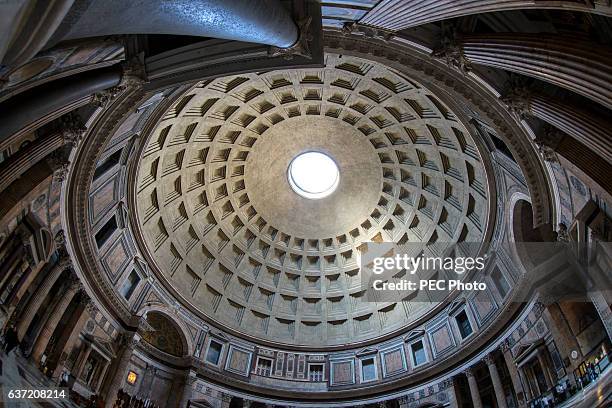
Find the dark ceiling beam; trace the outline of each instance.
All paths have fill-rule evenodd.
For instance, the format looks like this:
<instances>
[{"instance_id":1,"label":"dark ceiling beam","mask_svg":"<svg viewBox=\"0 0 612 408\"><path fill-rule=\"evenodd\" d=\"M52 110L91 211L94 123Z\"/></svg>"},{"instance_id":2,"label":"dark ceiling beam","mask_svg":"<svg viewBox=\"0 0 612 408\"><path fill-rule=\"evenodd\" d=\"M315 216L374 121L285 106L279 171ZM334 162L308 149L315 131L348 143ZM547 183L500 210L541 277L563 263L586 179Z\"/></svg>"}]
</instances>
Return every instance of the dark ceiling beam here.
<instances>
[{"instance_id":1,"label":"dark ceiling beam","mask_svg":"<svg viewBox=\"0 0 612 408\"><path fill-rule=\"evenodd\" d=\"M606 1L597 0L580 2L572 1L566 1L506 0L382 0L359 21L359 23L397 31L416 26L441 20L482 13L524 9L554 9L587 12L608 16L612 16L612 6Z\"/></svg>"}]
</instances>

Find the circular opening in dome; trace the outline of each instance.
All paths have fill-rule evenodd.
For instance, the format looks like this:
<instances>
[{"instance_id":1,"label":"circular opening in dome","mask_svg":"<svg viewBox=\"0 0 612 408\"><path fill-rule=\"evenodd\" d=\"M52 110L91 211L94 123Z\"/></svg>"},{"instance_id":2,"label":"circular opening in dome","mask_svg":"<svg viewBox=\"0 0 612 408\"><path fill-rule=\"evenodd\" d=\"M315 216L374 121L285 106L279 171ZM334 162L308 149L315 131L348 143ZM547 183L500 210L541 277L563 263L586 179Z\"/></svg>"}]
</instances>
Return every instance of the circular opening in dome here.
<instances>
[{"instance_id":1,"label":"circular opening in dome","mask_svg":"<svg viewBox=\"0 0 612 408\"><path fill-rule=\"evenodd\" d=\"M289 183L294 191L301 196L310 199L320 199L328 196L335 191L339 183L339 170L335 161L328 155L318 152L311 151L300 154L293 159L290 164L288 170L288 177Z\"/></svg>"}]
</instances>

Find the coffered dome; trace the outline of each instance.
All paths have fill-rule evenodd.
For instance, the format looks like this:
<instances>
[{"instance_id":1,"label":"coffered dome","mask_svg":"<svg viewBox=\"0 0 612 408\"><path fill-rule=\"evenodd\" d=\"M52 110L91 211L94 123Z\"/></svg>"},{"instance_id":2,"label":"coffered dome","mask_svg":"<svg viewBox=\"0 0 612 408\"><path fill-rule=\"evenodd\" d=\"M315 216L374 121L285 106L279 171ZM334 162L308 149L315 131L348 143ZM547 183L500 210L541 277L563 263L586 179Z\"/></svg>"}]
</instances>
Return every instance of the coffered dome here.
<instances>
[{"instance_id":1,"label":"coffered dome","mask_svg":"<svg viewBox=\"0 0 612 408\"><path fill-rule=\"evenodd\" d=\"M374 61L327 53L324 68L244 74L202 82L186 92L163 116L141 151L134 190L139 231L153 265L180 298L209 319L250 337L281 343L318 347L369 340L407 327L424 316L434 304L422 303L364 302L358 265L359 248L365 241L419 243L425 251L443 252L448 244L466 241L481 242L488 221L487 178L478 147L466 127L439 97L414 80ZM315 151L330 157L338 170L337 186L328 196L315 200L296 193L289 180L288 167L299 154Z\"/></svg>"}]
</instances>

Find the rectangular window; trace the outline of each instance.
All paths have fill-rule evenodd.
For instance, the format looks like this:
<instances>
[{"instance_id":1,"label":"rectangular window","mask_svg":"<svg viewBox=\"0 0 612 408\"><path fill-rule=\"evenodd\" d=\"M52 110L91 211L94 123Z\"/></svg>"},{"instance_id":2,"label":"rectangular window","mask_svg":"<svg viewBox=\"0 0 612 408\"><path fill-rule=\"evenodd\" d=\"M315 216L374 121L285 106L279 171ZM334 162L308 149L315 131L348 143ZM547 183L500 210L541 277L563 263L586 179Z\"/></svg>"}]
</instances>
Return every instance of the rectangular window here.
<instances>
[{"instance_id":1,"label":"rectangular window","mask_svg":"<svg viewBox=\"0 0 612 408\"><path fill-rule=\"evenodd\" d=\"M471 335L473 331L470 322L466 313L465 310L464 310L457 314L455 318L461 335L464 339Z\"/></svg>"},{"instance_id":2,"label":"rectangular window","mask_svg":"<svg viewBox=\"0 0 612 408\"><path fill-rule=\"evenodd\" d=\"M495 267L492 275L492 279L498 291L502 298L505 298L510 289L508 282L504 276L499 269L500 268Z\"/></svg>"},{"instance_id":3,"label":"rectangular window","mask_svg":"<svg viewBox=\"0 0 612 408\"><path fill-rule=\"evenodd\" d=\"M108 220L100 230L96 233L95 238L98 248L102 247L106 241L110 238L117 228L117 224L115 216L114 216Z\"/></svg>"},{"instance_id":4,"label":"rectangular window","mask_svg":"<svg viewBox=\"0 0 612 408\"><path fill-rule=\"evenodd\" d=\"M219 362L221 355L223 345L220 343L213 340L211 340L209 344L209 347L206 356L206 361L212 364L217 365L219 364Z\"/></svg>"},{"instance_id":5,"label":"rectangular window","mask_svg":"<svg viewBox=\"0 0 612 408\"><path fill-rule=\"evenodd\" d=\"M136 288L140 281L140 277L136 271L132 270L130 274L121 287L120 292L125 299L129 300Z\"/></svg>"},{"instance_id":6,"label":"rectangular window","mask_svg":"<svg viewBox=\"0 0 612 408\"><path fill-rule=\"evenodd\" d=\"M313 364L309 365L309 380L315 382L320 382L324 380L324 366L321 364Z\"/></svg>"},{"instance_id":7,"label":"rectangular window","mask_svg":"<svg viewBox=\"0 0 612 408\"><path fill-rule=\"evenodd\" d=\"M117 164L118 164L122 153L122 149L115 152L107 158L102 163L98 165L94 173L93 180L97 179Z\"/></svg>"},{"instance_id":8,"label":"rectangular window","mask_svg":"<svg viewBox=\"0 0 612 408\"><path fill-rule=\"evenodd\" d=\"M373 358L361 359L361 372L362 382L364 382L376 380L377 376L376 370L375 359Z\"/></svg>"},{"instance_id":9,"label":"rectangular window","mask_svg":"<svg viewBox=\"0 0 612 408\"><path fill-rule=\"evenodd\" d=\"M258 358L257 363L256 369L256 373L261 376L266 376L266 377L271 375L272 367L272 360L267 359L263 358Z\"/></svg>"},{"instance_id":10,"label":"rectangular window","mask_svg":"<svg viewBox=\"0 0 612 408\"><path fill-rule=\"evenodd\" d=\"M418 366L426 362L427 362L427 358L423 342L422 341L418 341L418 342L411 344L411 348L414 366Z\"/></svg>"}]
</instances>

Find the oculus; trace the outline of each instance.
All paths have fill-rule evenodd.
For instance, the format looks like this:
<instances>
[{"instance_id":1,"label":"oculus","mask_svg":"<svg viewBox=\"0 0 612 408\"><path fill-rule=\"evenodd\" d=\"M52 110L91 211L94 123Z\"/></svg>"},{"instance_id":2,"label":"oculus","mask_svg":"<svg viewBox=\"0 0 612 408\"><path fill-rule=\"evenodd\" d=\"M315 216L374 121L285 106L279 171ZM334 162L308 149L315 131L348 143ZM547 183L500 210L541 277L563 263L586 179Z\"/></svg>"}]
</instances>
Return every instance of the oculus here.
<instances>
[{"instance_id":1,"label":"oculus","mask_svg":"<svg viewBox=\"0 0 612 408\"><path fill-rule=\"evenodd\" d=\"M309 152L301 153L292 160L288 168L288 180L291 187L296 193L305 198L312 199L321 199L330 195L335 191L338 186L340 177L338 167L335 161L329 156L320 152L311 151Z\"/></svg>"}]
</instances>

